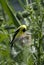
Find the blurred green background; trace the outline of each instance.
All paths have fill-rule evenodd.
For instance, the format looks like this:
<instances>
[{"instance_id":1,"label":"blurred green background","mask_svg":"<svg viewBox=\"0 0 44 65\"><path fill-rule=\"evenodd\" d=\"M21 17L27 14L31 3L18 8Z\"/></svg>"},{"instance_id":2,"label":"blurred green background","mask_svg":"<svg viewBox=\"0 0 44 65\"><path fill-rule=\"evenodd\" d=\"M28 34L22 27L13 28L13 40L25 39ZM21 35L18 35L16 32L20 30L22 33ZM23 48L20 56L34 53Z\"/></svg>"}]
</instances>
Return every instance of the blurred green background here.
<instances>
[{"instance_id":1,"label":"blurred green background","mask_svg":"<svg viewBox=\"0 0 44 65\"><path fill-rule=\"evenodd\" d=\"M0 65L44 65L44 0L0 0ZM10 52L10 43L14 33L17 28L21 25L23 25L23 24L27 25L28 29L28 31L27 29L28 33L32 33L30 34L31 38L32 39L28 39L32 41L28 43L30 44L31 44L31 45L27 47L28 44L23 47L23 52L21 49L20 52L21 53L17 54L18 55L14 58L12 58ZM15 48L20 49L18 47ZM25 42L27 43L29 42ZM21 48L22 50L22 47Z\"/></svg>"}]
</instances>

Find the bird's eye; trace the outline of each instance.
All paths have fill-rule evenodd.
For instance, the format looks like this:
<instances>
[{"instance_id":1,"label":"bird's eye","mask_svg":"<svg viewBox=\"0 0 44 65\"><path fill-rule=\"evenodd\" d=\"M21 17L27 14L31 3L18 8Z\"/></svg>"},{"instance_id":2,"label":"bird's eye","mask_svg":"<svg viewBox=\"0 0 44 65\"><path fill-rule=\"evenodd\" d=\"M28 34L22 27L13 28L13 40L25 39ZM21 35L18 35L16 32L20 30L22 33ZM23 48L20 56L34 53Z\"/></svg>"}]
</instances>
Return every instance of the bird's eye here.
<instances>
[{"instance_id":1,"label":"bird's eye","mask_svg":"<svg viewBox=\"0 0 44 65\"><path fill-rule=\"evenodd\" d=\"M27 30L24 28L23 31L24 32Z\"/></svg>"}]
</instances>

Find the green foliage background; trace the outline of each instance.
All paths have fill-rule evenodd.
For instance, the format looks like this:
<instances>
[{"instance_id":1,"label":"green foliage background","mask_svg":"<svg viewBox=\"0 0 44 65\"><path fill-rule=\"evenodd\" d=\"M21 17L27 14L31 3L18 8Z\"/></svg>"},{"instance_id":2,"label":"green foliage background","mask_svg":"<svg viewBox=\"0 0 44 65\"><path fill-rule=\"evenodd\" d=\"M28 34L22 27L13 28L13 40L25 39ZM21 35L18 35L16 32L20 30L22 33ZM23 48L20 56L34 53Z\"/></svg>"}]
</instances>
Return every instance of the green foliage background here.
<instances>
[{"instance_id":1,"label":"green foliage background","mask_svg":"<svg viewBox=\"0 0 44 65\"><path fill-rule=\"evenodd\" d=\"M44 1L42 0L32 0L34 1L30 0L18 0L18 2L20 6L22 9L23 10L17 10L17 12L14 8L14 5L12 4L12 0L0 0L0 65L44 65ZM29 47L27 49L26 45L23 49L25 50L21 51L22 52L18 54L20 55L17 55L16 59L12 59L10 53L10 43L11 39L13 36L14 32L16 29L17 28L21 25L24 24L28 26L28 30L26 30L31 32L32 42L30 43L34 43ZM35 49L35 52L33 52L32 47L36 48ZM15 2L15 0L14 0L14 4Z\"/></svg>"}]
</instances>

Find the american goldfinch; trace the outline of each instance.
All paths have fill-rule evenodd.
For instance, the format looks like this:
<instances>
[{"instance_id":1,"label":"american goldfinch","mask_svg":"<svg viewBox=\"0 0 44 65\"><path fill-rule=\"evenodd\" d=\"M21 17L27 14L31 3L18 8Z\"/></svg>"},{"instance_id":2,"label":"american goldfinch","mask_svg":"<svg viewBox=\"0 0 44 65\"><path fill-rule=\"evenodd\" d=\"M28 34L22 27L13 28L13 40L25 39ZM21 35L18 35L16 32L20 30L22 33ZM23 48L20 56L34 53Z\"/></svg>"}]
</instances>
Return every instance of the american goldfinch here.
<instances>
[{"instance_id":1,"label":"american goldfinch","mask_svg":"<svg viewBox=\"0 0 44 65\"><path fill-rule=\"evenodd\" d=\"M27 26L26 25L22 25L20 26L19 26L17 30L16 30L12 40L11 43L11 49L13 47L13 43L15 39L19 38L24 34L27 29Z\"/></svg>"}]
</instances>

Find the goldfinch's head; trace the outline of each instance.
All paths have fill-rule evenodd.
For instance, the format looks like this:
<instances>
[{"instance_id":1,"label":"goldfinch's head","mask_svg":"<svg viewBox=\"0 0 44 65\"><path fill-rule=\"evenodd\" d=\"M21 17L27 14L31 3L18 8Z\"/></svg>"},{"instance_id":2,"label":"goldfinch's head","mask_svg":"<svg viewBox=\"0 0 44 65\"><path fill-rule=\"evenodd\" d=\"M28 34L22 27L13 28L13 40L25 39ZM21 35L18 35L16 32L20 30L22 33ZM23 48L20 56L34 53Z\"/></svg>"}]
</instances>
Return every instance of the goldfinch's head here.
<instances>
[{"instance_id":1,"label":"goldfinch's head","mask_svg":"<svg viewBox=\"0 0 44 65\"><path fill-rule=\"evenodd\" d=\"M25 32L27 30L27 26L26 25L22 25L18 28L23 32Z\"/></svg>"}]
</instances>

